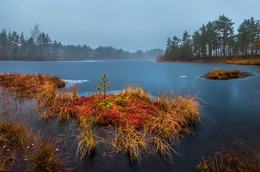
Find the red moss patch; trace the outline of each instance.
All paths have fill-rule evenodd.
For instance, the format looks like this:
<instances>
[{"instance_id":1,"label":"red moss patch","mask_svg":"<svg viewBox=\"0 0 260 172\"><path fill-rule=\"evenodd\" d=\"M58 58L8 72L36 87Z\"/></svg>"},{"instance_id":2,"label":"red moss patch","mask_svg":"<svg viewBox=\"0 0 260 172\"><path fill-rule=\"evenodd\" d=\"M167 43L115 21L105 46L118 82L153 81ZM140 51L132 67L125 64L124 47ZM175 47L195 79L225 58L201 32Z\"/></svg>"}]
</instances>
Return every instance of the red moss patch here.
<instances>
[{"instance_id":1,"label":"red moss patch","mask_svg":"<svg viewBox=\"0 0 260 172\"><path fill-rule=\"evenodd\" d=\"M153 100L145 101L141 98L133 97L129 97L123 94L117 95L107 95L106 99L104 99L103 95L101 96L82 97L77 99L73 102L69 104L72 114L86 116L93 115L98 116L99 122L103 125L107 125L111 124L117 126L121 124L130 123L134 124L137 127L141 127L145 123L146 123L150 115L157 114L160 109Z\"/></svg>"}]
</instances>

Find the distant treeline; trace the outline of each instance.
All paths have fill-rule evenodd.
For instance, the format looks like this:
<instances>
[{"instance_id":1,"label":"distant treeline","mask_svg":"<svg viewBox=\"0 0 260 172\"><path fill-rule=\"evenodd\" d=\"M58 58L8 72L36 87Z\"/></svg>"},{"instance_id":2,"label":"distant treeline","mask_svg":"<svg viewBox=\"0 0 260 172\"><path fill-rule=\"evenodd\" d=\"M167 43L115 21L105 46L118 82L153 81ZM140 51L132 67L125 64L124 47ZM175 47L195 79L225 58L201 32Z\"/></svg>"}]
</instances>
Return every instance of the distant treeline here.
<instances>
[{"instance_id":1,"label":"distant treeline","mask_svg":"<svg viewBox=\"0 0 260 172\"><path fill-rule=\"evenodd\" d=\"M260 53L260 24L259 20L255 20L253 17L249 19L245 19L240 25L236 33L234 33L233 21L224 15L221 15L217 20L208 22L205 26L204 23L200 28L191 35L186 31L183 34L182 40L175 36L172 39L168 38L167 43L167 47L164 55L159 58L165 60L184 60L199 59L217 57L223 58L228 57L241 57L245 58L258 56Z\"/></svg>"},{"instance_id":2,"label":"distant treeline","mask_svg":"<svg viewBox=\"0 0 260 172\"><path fill-rule=\"evenodd\" d=\"M35 25L33 29L30 34L30 37L26 39L23 33L19 34L15 31L7 33L5 29L0 33L0 60L67 60L94 59L134 59L155 58L159 55L164 54L164 51L160 49L153 49L144 52L140 50L133 52L125 51L121 49L117 49L109 46L107 47L101 46L95 49L93 49L86 45L64 45L61 43L56 41L52 41L48 35L44 32L40 32L39 25Z\"/></svg>"}]
</instances>

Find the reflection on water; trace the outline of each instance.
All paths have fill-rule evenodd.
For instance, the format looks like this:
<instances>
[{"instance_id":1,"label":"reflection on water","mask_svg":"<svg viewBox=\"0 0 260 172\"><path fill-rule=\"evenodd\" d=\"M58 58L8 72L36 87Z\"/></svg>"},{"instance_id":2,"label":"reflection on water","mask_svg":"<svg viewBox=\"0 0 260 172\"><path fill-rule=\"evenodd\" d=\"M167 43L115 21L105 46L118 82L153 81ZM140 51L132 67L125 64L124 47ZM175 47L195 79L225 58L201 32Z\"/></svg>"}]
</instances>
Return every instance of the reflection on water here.
<instances>
[{"instance_id":1,"label":"reflection on water","mask_svg":"<svg viewBox=\"0 0 260 172\"><path fill-rule=\"evenodd\" d=\"M260 86L259 88L260 79L259 66L243 66L219 64L202 63L156 63L153 61L129 60L113 60L113 61L75 62L0 62L0 72L5 73L41 73L58 76L76 83L79 89L79 94L84 95L95 92L98 85L98 80L105 72L111 84L111 93L117 93L127 86L140 86L146 91L151 91L151 95L160 95L165 91L178 93L182 95L195 94L206 102L203 106L201 121L197 127L194 136L187 136L175 148L181 156L174 155L173 165L171 165L160 160L160 158L144 157L140 166L136 165L129 165L124 155L113 159L109 159L102 157L102 153L98 152L95 161L84 160L82 164L73 170L78 171L174 171L195 171L195 167L202 156L207 156L222 148L224 145L228 147L232 145L233 141L244 142L246 146L257 147L260 142ZM222 81L201 79L198 77L216 68L225 69L238 69L245 72L249 72L255 75L247 78ZM45 131L45 134L55 129L54 136L64 131L59 128L55 120L50 122L42 122L38 117L31 125ZM31 112L30 120L34 118L34 113Z\"/></svg>"}]
</instances>

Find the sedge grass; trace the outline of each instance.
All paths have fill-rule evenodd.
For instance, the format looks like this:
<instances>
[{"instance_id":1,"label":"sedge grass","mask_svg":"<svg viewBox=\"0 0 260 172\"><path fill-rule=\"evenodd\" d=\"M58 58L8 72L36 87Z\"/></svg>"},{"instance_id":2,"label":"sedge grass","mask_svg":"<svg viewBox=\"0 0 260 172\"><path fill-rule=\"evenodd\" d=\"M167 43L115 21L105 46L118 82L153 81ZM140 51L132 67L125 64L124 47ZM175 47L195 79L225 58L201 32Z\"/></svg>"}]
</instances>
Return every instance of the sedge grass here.
<instances>
[{"instance_id":1,"label":"sedge grass","mask_svg":"<svg viewBox=\"0 0 260 172\"><path fill-rule=\"evenodd\" d=\"M55 152L54 144L50 141L43 141L39 133L33 133L32 130L27 129L24 123L16 123L9 121L2 121L0 124L0 170L9 170L13 166L20 162L15 157L22 157L23 161L27 163L27 171L38 171L36 170L45 171L61 171L62 167L61 168L61 163L58 157Z\"/></svg>"},{"instance_id":2,"label":"sedge grass","mask_svg":"<svg viewBox=\"0 0 260 172\"><path fill-rule=\"evenodd\" d=\"M37 97L37 103L36 110L41 113L40 114L43 119L50 119L56 116L58 116L58 121L68 120L70 116L70 112L67 106L67 104L71 102L77 98L77 86L73 87L73 92L71 92L67 90L59 91L54 85L50 84L47 84L38 92Z\"/></svg>"},{"instance_id":3,"label":"sedge grass","mask_svg":"<svg viewBox=\"0 0 260 172\"><path fill-rule=\"evenodd\" d=\"M214 155L209 157L206 160L203 156L199 164L197 165L197 169L202 172L215 171L228 171L247 172L260 171L260 152L257 150L253 150L249 148L245 148L242 143L240 146L235 143L231 149L225 149L220 152L215 153Z\"/></svg>"},{"instance_id":4,"label":"sedge grass","mask_svg":"<svg viewBox=\"0 0 260 172\"><path fill-rule=\"evenodd\" d=\"M81 111L82 115L78 115L78 118L83 119L88 122L80 122L85 125L85 126L79 140L78 152L81 152L81 155L88 155L89 149L96 149L95 139L96 135L93 138L93 127L104 126L111 124L114 128L113 133L109 132L110 143L116 155L120 153L126 154L130 163L134 163L136 161L140 163L143 155L153 155L157 154L171 161L171 153L175 152L173 148L176 142L182 138L186 134L192 134L194 126L199 120L200 105L197 96L172 96L168 97L167 93L164 93L161 98L157 98L157 100L153 100L150 98L150 92L146 93L140 88L129 87L119 95L113 96L108 95L106 98L112 105L111 107L100 107L100 102L102 99L94 95L91 97L80 100L76 104L80 106L84 105L84 101L88 102L87 106L88 108L99 107L96 109L85 111ZM118 123L110 123L116 121L112 118L119 120ZM119 114L124 111L126 113ZM133 117L130 113L134 113ZM119 107L119 110L114 109ZM92 145L87 145L89 143Z\"/></svg>"},{"instance_id":5,"label":"sedge grass","mask_svg":"<svg viewBox=\"0 0 260 172\"><path fill-rule=\"evenodd\" d=\"M88 157L93 157L95 153L96 147L97 149L98 138L95 134L94 129L94 127L93 127L96 121L96 119L94 118L82 118L82 116L79 120L80 129L80 133L77 137L78 146L77 149L77 156L80 156L80 160L87 156Z\"/></svg>"},{"instance_id":6,"label":"sedge grass","mask_svg":"<svg viewBox=\"0 0 260 172\"><path fill-rule=\"evenodd\" d=\"M62 171L62 169L61 164L57 155L55 152L55 149L54 144L49 141L50 142L44 142L39 144L35 146L33 152L29 155L31 156L26 156L26 157L30 163L29 164L27 170L30 171L47 171L51 172Z\"/></svg>"},{"instance_id":7,"label":"sedge grass","mask_svg":"<svg viewBox=\"0 0 260 172\"><path fill-rule=\"evenodd\" d=\"M111 138L111 144L116 153L125 153L128 157L131 164L136 161L140 163L143 155L153 155L158 154L163 157L168 157L167 159L171 160L171 153L174 152L173 145L186 134L192 133L194 126L199 120L200 105L196 96L168 96L166 92L159 98L152 100L150 92L144 92L142 88L134 87L129 87L122 91L117 95L106 95L105 97L97 95L92 95L88 97L80 97L79 99L76 86L72 91L60 90L51 82L45 82L45 84L37 90L37 109L40 113L43 119L50 119L57 116L59 121L63 121L67 120L72 116L78 122L80 133L77 137L78 146L77 151L77 156L81 158L93 156L98 147L99 142L99 138L96 134L95 127L111 126L115 128Z\"/></svg>"}]
</instances>

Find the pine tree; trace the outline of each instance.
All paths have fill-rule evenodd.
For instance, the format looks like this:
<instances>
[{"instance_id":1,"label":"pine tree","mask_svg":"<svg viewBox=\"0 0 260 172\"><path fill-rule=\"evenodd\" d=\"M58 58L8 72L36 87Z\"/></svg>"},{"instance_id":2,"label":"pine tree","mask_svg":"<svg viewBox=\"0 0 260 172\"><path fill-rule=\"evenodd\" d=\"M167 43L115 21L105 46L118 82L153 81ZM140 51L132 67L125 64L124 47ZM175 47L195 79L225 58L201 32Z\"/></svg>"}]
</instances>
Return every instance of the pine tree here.
<instances>
[{"instance_id":1,"label":"pine tree","mask_svg":"<svg viewBox=\"0 0 260 172\"><path fill-rule=\"evenodd\" d=\"M219 40L220 38L221 44L222 56L225 57L226 57L226 50L228 41L232 36L234 32L233 27L234 24L231 19L228 18L224 15L220 16L219 16L218 20L215 21L216 25L216 29L218 34Z\"/></svg>"}]
</instances>

